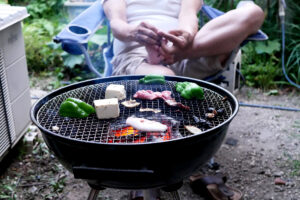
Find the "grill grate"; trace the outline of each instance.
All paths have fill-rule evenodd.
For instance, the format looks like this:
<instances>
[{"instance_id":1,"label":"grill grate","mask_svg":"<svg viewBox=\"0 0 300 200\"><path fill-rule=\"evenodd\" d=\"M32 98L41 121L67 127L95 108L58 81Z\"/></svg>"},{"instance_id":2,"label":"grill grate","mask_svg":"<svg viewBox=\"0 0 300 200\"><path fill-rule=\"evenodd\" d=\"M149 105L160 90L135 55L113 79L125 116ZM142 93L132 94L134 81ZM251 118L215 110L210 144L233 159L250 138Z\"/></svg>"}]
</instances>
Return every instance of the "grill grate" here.
<instances>
[{"instance_id":1,"label":"grill grate","mask_svg":"<svg viewBox=\"0 0 300 200\"><path fill-rule=\"evenodd\" d=\"M232 109L229 101L222 101L223 96L209 89L203 88L205 100L188 100L181 98L179 93L176 92L175 87L176 81L169 81L164 85L144 85L138 84L138 80L122 80L120 81L106 82L82 87L66 92L57 96L50 100L42 106L38 113L37 118L41 126L54 133L72 139L83 141L103 143L135 143L160 142L165 140L166 135L161 135L157 133L140 133L119 137L115 136L111 131L116 129L125 130L124 125L127 118L133 115L144 118L161 122L168 125L170 137L166 140L171 140L180 137L188 137L192 135L183 127L187 125L197 126L192 115L205 119L205 115L209 107L213 107L217 109L223 108L225 112L221 115L217 115L214 119L209 120L213 127L217 126L229 119L232 114ZM172 97L183 104L189 106L191 109L187 111L166 105L162 99L151 100L153 101L136 99L142 104L134 108L127 108L120 104L120 118L105 120L99 120L94 113L87 118L81 119L70 118L64 117L60 117L58 112L60 104L68 97L73 97L78 98L92 105L94 100L99 99L103 99L105 95L105 89L110 84L119 84L124 85L127 93L127 101L131 98L136 91L141 90L163 91L166 90L172 91ZM156 114L152 112L139 112L140 107L145 108L159 108L162 112ZM59 130L55 131L52 129L55 125ZM198 125L203 132L206 129Z\"/></svg>"}]
</instances>

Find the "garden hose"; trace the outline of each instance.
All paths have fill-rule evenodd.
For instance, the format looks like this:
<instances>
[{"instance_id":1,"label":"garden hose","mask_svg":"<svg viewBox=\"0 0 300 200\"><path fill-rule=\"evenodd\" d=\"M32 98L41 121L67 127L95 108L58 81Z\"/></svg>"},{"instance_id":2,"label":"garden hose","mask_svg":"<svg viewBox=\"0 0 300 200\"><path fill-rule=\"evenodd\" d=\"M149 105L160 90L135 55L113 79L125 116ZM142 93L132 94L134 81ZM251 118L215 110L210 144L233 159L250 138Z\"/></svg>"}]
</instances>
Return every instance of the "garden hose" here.
<instances>
[{"instance_id":1,"label":"garden hose","mask_svg":"<svg viewBox=\"0 0 300 200\"><path fill-rule=\"evenodd\" d=\"M288 76L286 72L285 65L285 13L286 5L285 0L279 0L279 15L281 23L282 41L282 57L281 59L282 69L285 77L290 84L300 89L300 85L292 81Z\"/></svg>"},{"instance_id":2,"label":"garden hose","mask_svg":"<svg viewBox=\"0 0 300 200\"><path fill-rule=\"evenodd\" d=\"M281 60L282 68L285 78L287 79L290 84L300 89L300 88L299 84L294 83L288 76L286 72L285 65L285 11L286 5L285 0L279 0L279 16L281 21L282 37L282 56ZM285 107L277 106L273 106L254 104L250 104L242 102L238 102L240 106L251 107L263 108L280 110L291 111L300 112L300 109L296 108Z\"/></svg>"},{"instance_id":3,"label":"garden hose","mask_svg":"<svg viewBox=\"0 0 300 200\"><path fill-rule=\"evenodd\" d=\"M291 111L300 112L300 109L296 108L285 107L277 106L262 105L258 104L250 104L242 102L239 102L240 107L241 106L248 107L265 108L270 109L280 110Z\"/></svg>"}]
</instances>

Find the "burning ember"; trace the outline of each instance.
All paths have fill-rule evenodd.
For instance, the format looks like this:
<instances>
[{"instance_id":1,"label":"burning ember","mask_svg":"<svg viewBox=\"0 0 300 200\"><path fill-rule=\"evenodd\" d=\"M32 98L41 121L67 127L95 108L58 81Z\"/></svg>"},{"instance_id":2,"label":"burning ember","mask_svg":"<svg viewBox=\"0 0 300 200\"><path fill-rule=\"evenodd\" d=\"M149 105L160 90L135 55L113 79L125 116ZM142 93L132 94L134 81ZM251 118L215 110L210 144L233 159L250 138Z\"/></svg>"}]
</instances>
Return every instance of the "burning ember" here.
<instances>
[{"instance_id":1,"label":"burning ember","mask_svg":"<svg viewBox=\"0 0 300 200\"><path fill-rule=\"evenodd\" d=\"M116 137L121 137L134 135L135 136L139 135L138 134L138 130L135 130L134 128L130 126L131 127L126 127L119 130L112 130L112 134Z\"/></svg>"},{"instance_id":2,"label":"burning ember","mask_svg":"<svg viewBox=\"0 0 300 200\"><path fill-rule=\"evenodd\" d=\"M164 132L143 132L135 129L131 126L122 127L118 129L110 130L107 142L110 143L134 143L155 142L161 142L170 140L175 138L179 138L182 137L178 130L179 124L179 122L169 117L162 115L161 114L162 119L160 119L161 123L167 126L167 130ZM114 127L119 127L117 126L111 126Z\"/></svg>"}]
</instances>

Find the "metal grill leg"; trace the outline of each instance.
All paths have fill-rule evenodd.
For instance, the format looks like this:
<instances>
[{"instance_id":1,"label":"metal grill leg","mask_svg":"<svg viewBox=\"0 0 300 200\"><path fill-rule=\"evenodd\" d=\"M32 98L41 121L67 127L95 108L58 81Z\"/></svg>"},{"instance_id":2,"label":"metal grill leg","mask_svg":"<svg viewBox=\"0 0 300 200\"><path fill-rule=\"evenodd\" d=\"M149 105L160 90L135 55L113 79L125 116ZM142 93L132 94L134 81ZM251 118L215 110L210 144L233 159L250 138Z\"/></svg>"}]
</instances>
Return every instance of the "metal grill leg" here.
<instances>
[{"instance_id":1,"label":"metal grill leg","mask_svg":"<svg viewBox=\"0 0 300 200\"><path fill-rule=\"evenodd\" d=\"M100 191L101 190L98 190L91 188L91 191L90 192L87 200L96 200L98 195Z\"/></svg>"},{"instance_id":2,"label":"metal grill leg","mask_svg":"<svg viewBox=\"0 0 300 200\"><path fill-rule=\"evenodd\" d=\"M178 192L179 191L172 191L174 192L169 192L169 195L170 199L175 200L180 200L180 196Z\"/></svg>"},{"instance_id":3,"label":"metal grill leg","mask_svg":"<svg viewBox=\"0 0 300 200\"><path fill-rule=\"evenodd\" d=\"M143 194L144 198L142 199L147 200L151 200L152 199L151 190L143 190Z\"/></svg>"},{"instance_id":4,"label":"metal grill leg","mask_svg":"<svg viewBox=\"0 0 300 200\"><path fill-rule=\"evenodd\" d=\"M161 196L159 194L159 190L157 189L148 189L146 190L141 191L143 192L143 199L146 200L157 200L157 197Z\"/></svg>"}]
</instances>

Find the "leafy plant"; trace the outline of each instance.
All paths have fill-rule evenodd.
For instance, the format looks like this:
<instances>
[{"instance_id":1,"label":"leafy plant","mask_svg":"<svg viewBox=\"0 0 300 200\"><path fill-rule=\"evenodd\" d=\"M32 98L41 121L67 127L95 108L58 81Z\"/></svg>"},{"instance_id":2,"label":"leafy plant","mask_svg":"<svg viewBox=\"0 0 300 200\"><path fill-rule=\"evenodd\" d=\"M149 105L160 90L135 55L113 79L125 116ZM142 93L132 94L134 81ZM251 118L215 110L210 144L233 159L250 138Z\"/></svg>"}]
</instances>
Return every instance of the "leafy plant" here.
<instances>
[{"instance_id":1,"label":"leafy plant","mask_svg":"<svg viewBox=\"0 0 300 200\"><path fill-rule=\"evenodd\" d=\"M52 185L53 192L62 192L64 188L65 184L65 178L61 178L63 179L60 179L56 181L57 180L52 180L50 183L51 187Z\"/></svg>"},{"instance_id":2,"label":"leafy plant","mask_svg":"<svg viewBox=\"0 0 300 200\"><path fill-rule=\"evenodd\" d=\"M32 19L47 18L55 16L58 14L62 13L62 8L65 0L8 0L8 3L14 5L20 5L27 6L27 9L31 16L29 17Z\"/></svg>"},{"instance_id":3,"label":"leafy plant","mask_svg":"<svg viewBox=\"0 0 300 200\"><path fill-rule=\"evenodd\" d=\"M247 44L243 49L243 72L249 85L261 87L264 82L263 89L268 86L273 87L284 84L287 85L288 83L281 71L281 24L278 15L278 1L262 0L257 0L256 3L264 10L266 18L262 27L261 28L269 37L269 42L257 42L254 44ZM299 84L300 82L300 34L300 18L297 16L300 11L300 4L296 1L290 0L286 0L287 7L286 12L286 36L285 34L286 41L285 58L286 70L290 79ZM240 0L234 0L230 1L226 0L222 0L218 1L214 0L207 0L205 3L225 12L236 7L239 1ZM261 81L266 78L273 78L270 82L266 84L267 81ZM273 72L277 73L272 76ZM268 73L266 74L259 74L261 73Z\"/></svg>"},{"instance_id":4,"label":"leafy plant","mask_svg":"<svg viewBox=\"0 0 300 200\"><path fill-rule=\"evenodd\" d=\"M49 21L45 19L39 19L32 22L34 23L26 24L24 26L24 36L27 60L29 71L32 72L32 71L39 72L53 69L53 67L61 65L62 61L59 54L51 49L47 44L51 38L54 33L56 28L54 24Z\"/></svg>"},{"instance_id":5,"label":"leafy plant","mask_svg":"<svg viewBox=\"0 0 300 200\"><path fill-rule=\"evenodd\" d=\"M274 40L274 41L270 40L270 41L254 43L252 42L243 47L242 62L242 72L245 76L247 85L255 87L259 87L265 89L275 87L276 83L276 80L280 80L281 75L281 71L278 65L278 59L276 55L279 51L280 45L278 41Z\"/></svg>"},{"instance_id":6,"label":"leafy plant","mask_svg":"<svg viewBox=\"0 0 300 200\"><path fill-rule=\"evenodd\" d=\"M10 179L8 176L6 180L2 180L0 183L0 199L10 200L14 200L17 199L17 194L16 196L15 190L16 186L14 181L10 180Z\"/></svg>"},{"instance_id":7,"label":"leafy plant","mask_svg":"<svg viewBox=\"0 0 300 200\"><path fill-rule=\"evenodd\" d=\"M265 53L271 55L272 55L272 53L280 51L280 43L276 40L269 40L265 42L257 42L255 45L255 51L257 54L261 54Z\"/></svg>"}]
</instances>

